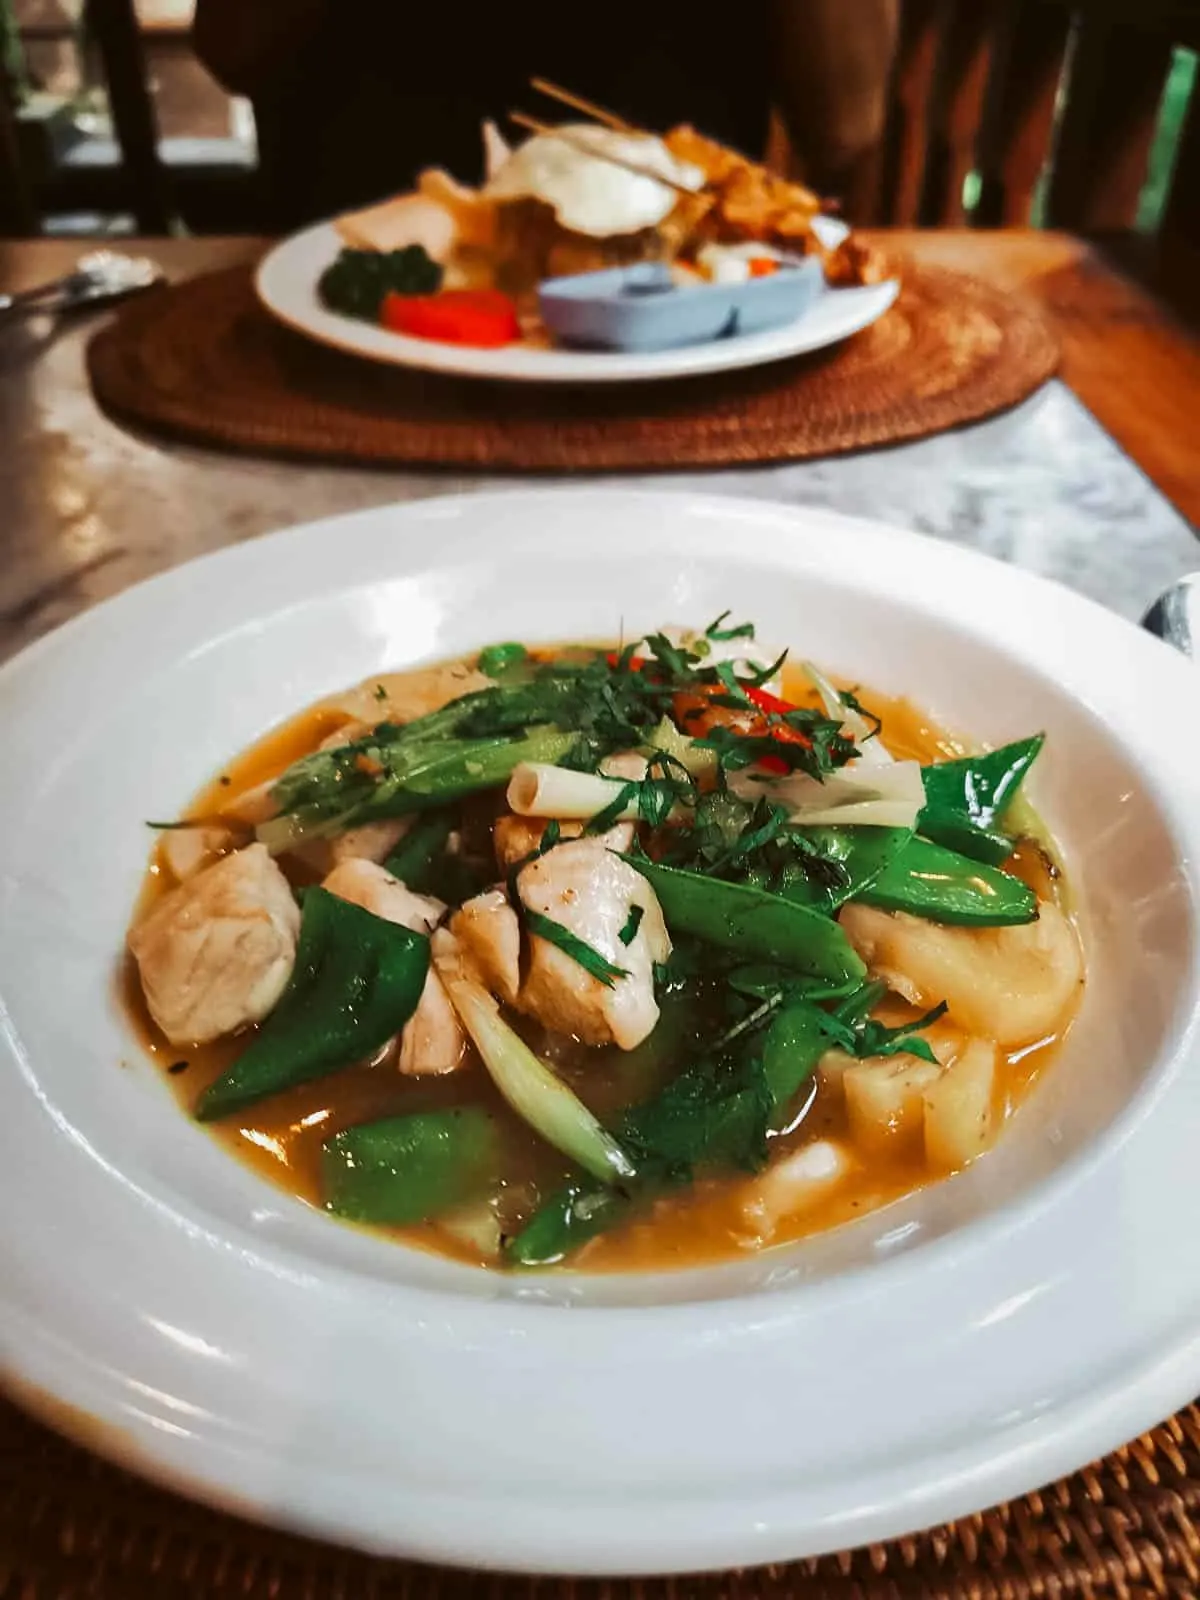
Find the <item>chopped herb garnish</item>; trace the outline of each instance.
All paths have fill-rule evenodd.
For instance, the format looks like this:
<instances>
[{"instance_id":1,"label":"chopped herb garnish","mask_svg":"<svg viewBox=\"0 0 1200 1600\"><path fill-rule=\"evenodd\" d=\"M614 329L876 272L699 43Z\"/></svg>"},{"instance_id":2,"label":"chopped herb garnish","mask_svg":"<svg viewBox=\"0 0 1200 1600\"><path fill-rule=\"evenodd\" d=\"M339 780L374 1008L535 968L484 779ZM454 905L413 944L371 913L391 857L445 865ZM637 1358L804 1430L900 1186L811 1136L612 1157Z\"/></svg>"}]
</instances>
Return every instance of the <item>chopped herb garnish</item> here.
<instances>
[{"instance_id":1,"label":"chopped herb garnish","mask_svg":"<svg viewBox=\"0 0 1200 1600\"><path fill-rule=\"evenodd\" d=\"M604 833L618 822L626 808L638 798L641 786L638 782L630 780L615 794L612 801L586 822L584 830L584 834L591 835Z\"/></svg>"},{"instance_id":2,"label":"chopped herb garnish","mask_svg":"<svg viewBox=\"0 0 1200 1600\"><path fill-rule=\"evenodd\" d=\"M937 1059L927 1040L917 1036L919 1032L938 1020L948 1012L947 1004L942 1002L915 1020L890 1028L875 1020L866 1020L850 1026L833 1017L827 1019L826 1030L834 1043L858 1059L909 1054L936 1065Z\"/></svg>"},{"instance_id":3,"label":"chopped herb garnish","mask_svg":"<svg viewBox=\"0 0 1200 1600\"><path fill-rule=\"evenodd\" d=\"M866 735L864 739L877 737L882 728L882 719L866 708L853 692L839 689L838 694L841 701L846 707L855 712L870 725L870 733Z\"/></svg>"},{"instance_id":4,"label":"chopped herb garnish","mask_svg":"<svg viewBox=\"0 0 1200 1600\"><path fill-rule=\"evenodd\" d=\"M559 923L542 914L524 907L523 916L529 932L545 939L561 950L592 976L609 988L613 987L617 979L629 976L628 970L614 965L600 952Z\"/></svg>"},{"instance_id":5,"label":"chopped herb garnish","mask_svg":"<svg viewBox=\"0 0 1200 1600\"><path fill-rule=\"evenodd\" d=\"M723 642L742 638L755 639L755 625L748 622L724 630L721 626L731 613L728 609L715 619L705 630L705 637L716 642Z\"/></svg>"},{"instance_id":6,"label":"chopped herb garnish","mask_svg":"<svg viewBox=\"0 0 1200 1600\"><path fill-rule=\"evenodd\" d=\"M633 903L630 907L627 919L618 936L621 944L627 947L631 944L636 936L644 915L644 908L641 904Z\"/></svg>"},{"instance_id":7,"label":"chopped herb garnish","mask_svg":"<svg viewBox=\"0 0 1200 1600\"><path fill-rule=\"evenodd\" d=\"M387 692L385 686L381 684L376 684L374 691L374 697L379 701L384 701L387 697Z\"/></svg>"},{"instance_id":8,"label":"chopped herb garnish","mask_svg":"<svg viewBox=\"0 0 1200 1600\"><path fill-rule=\"evenodd\" d=\"M177 1075L187 1070L189 1063L185 1060L178 1060L168 1065L167 1072L173 1075Z\"/></svg>"},{"instance_id":9,"label":"chopped herb garnish","mask_svg":"<svg viewBox=\"0 0 1200 1600\"><path fill-rule=\"evenodd\" d=\"M722 766L728 770L738 770L767 759L783 763L789 771L799 771L821 779L860 754L855 742L843 735L841 722L810 709L800 708L783 713L768 713L765 717L765 732L748 734L726 726L715 726L695 741L700 747L714 750Z\"/></svg>"}]
</instances>

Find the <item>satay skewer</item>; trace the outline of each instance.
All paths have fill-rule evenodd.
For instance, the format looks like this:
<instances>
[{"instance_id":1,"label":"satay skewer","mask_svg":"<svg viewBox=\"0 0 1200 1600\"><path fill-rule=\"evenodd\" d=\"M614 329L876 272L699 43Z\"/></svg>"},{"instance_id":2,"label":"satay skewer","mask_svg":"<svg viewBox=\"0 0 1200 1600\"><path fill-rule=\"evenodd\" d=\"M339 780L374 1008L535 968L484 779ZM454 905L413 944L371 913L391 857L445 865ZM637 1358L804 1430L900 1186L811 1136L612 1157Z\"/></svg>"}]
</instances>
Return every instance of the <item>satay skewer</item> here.
<instances>
[{"instance_id":1,"label":"satay skewer","mask_svg":"<svg viewBox=\"0 0 1200 1600\"><path fill-rule=\"evenodd\" d=\"M550 98L556 100L617 131L639 134L645 132L614 113L543 78L534 77L530 79L531 87Z\"/></svg>"},{"instance_id":2,"label":"satay skewer","mask_svg":"<svg viewBox=\"0 0 1200 1600\"><path fill-rule=\"evenodd\" d=\"M521 111L509 111L507 115L511 122L530 131L556 138L587 155L624 169L635 175L657 182L681 195L694 197L698 191L652 168L601 149L595 148L586 140L578 137L570 130L545 123Z\"/></svg>"}]
</instances>

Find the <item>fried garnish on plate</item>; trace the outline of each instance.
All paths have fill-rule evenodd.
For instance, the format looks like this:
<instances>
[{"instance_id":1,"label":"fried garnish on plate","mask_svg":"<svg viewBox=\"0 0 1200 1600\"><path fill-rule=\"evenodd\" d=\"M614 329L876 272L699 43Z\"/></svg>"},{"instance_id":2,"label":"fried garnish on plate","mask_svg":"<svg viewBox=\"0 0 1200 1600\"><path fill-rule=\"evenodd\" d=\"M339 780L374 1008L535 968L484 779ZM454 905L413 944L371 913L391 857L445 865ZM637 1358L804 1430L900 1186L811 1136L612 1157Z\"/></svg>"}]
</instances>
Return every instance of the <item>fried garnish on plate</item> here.
<instances>
[{"instance_id":1,"label":"fried garnish on plate","mask_svg":"<svg viewBox=\"0 0 1200 1600\"><path fill-rule=\"evenodd\" d=\"M850 235L831 251L822 252L826 281L833 287L861 286L881 283L896 275L895 270L885 253L854 235Z\"/></svg>"},{"instance_id":2,"label":"fried garnish on plate","mask_svg":"<svg viewBox=\"0 0 1200 1600\"><path fill-rule=\"evenodd\" d=\"M665 134L665 143L675 158L695 164L705 172L707 206L693 210L691 197L683 198L668 221L674 223L677 216L690 232L689 245L758 241L798 254L818 254L822 259L828 283L836 287L877 283L891 275L888 261L878 250L851 236L832 250L823 248L812 227L821 210L821 199L806 186L788 180L683 124Z\"/></svg>"},{"instance_id":3,"label":"fried garnish on plate","mask_svg":"<svg viewBox=\"0 0 1200 1600\"><path fill-rule=\"evenodd\" d=\"M736 237L786 241L799 240L805 235L821 204L819 197L805 186L789 181L683 124L667 132L664 140L672 154L701 168L714 201L708 220L726 228Z\"/></svg>"}]
</instances>

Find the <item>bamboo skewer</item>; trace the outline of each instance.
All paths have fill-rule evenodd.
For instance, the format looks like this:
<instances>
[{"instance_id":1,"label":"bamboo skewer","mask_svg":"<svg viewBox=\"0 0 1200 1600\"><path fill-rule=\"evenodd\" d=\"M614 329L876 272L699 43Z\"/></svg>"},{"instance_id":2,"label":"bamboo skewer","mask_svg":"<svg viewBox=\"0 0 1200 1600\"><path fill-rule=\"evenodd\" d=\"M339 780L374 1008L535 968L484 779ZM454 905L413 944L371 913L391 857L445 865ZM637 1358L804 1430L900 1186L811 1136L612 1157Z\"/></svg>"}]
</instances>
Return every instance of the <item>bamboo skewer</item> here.
<instances>
[{"instance_id":1,"label":"bamboo skewer","mask_svg":"<svg viewBox=\"0 0 1200 1600\"><path fill-rule=\"evenodd\" d=\"M594 148L585 140L578 138L569 130L545 123L521 111L509 111L508 116L509 120L519 126L536 133L551 136L587 155L625 169L631 173L651 180L673 190L678 194L694 197L698 191L683 184L653 169L604 150Z\"/></svg>"},{"instance_id":2,"label":"bamboo skewer","mask_svg":"<svg viewBox=\"0 0 1200 1600\"><path fill-rule=\"evenodd\" d=\"M530 79L531 87L549 98L556 100L617 131L637 134L645 132L597 104L539 77L534 77Z\"/></svg>"}]
</instances>

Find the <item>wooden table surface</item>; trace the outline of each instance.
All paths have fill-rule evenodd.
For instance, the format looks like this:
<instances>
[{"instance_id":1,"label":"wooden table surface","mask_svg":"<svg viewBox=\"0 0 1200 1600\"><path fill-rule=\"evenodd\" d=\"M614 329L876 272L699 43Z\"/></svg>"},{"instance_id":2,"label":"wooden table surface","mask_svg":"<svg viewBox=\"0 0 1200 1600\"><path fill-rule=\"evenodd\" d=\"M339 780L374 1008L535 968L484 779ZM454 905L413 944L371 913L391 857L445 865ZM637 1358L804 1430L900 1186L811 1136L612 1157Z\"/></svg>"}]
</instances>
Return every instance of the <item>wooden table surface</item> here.
<instances>
[{"instance_id":1,"label":"wooden table surface","mask_svg":"<svg viewBox=\"0 0 1200 1600\"><path fill-rule=\"evenodd\" d=\"M1094 246L1066 234L1026 230L900 230L878 235L880 241L916 255L920 260L966 272L1033 299L1054 324L1063 345L1063 380L1169 500L1194 524L1200 525L1200 426L1196 425L1200 390L1200 341L1155 299L1108 264ZM121 247L154 256L174 278L258 257L267 241L251 238L198 238L132 241ZM26 287L68 270L82 248L78 242L61 240L0 241L0 291Z\"/></svg>"}]
</instances>

